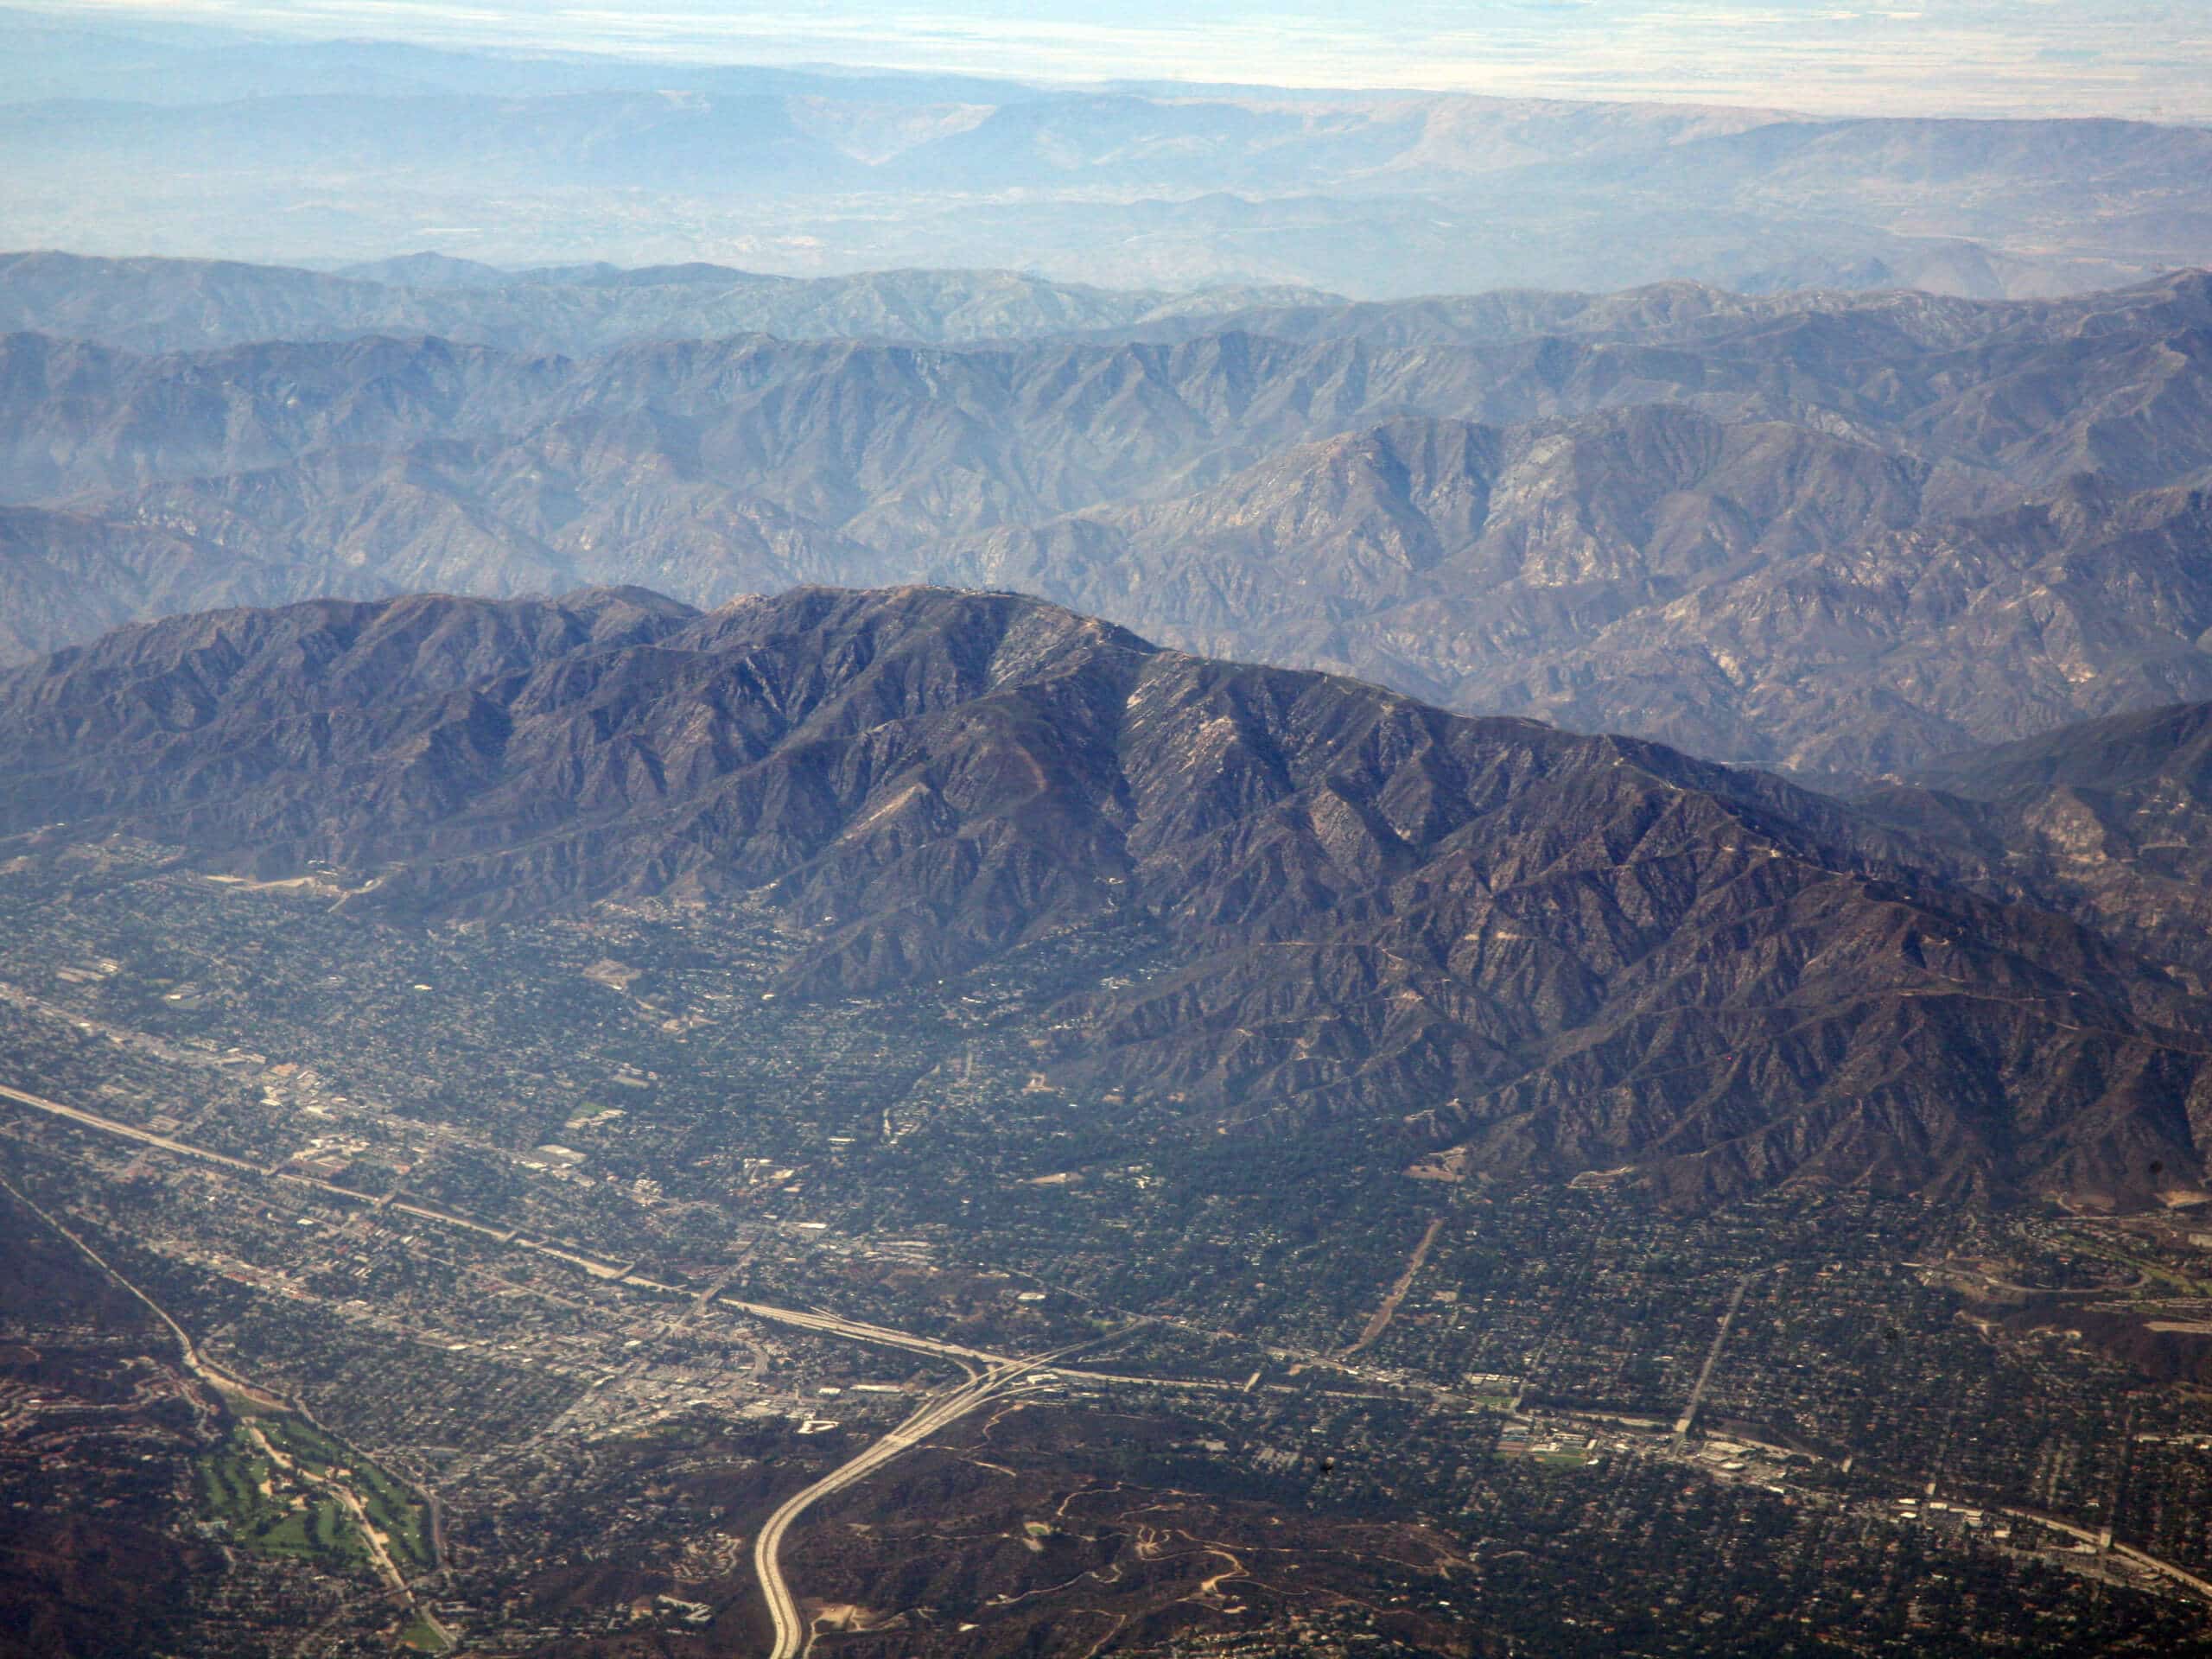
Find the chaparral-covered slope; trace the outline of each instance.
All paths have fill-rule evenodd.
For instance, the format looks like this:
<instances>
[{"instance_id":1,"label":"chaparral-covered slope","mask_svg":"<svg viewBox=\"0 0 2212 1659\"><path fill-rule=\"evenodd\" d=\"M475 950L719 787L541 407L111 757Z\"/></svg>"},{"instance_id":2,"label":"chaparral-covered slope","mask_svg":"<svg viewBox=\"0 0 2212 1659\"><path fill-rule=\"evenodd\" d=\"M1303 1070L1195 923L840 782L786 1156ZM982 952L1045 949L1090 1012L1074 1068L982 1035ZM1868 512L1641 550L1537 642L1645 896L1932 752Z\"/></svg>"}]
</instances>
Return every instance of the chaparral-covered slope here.
<instances>
[{"instance_id":1,"label":"chaparral-covered slope","mask_svg":"<svg viewBox=\"0 0 2212 1659\"><path fill-rule=\"evenodd\" d=\"M2212 702L2179 703L2074 724L2020 741L1963 751L1918 769L1908 779L1866 793L1862 804L1872 814L1916 836L1955 845L1966 863L1986 868L2002 859L2017 887L2200 978L2212 971Z\"/></svg>"},{"instance_id":2,"label":"chaparral-covered slope","mask_svg":"<svg viewBox=\"0 0 2212 1659\"><path fill-rule=\"evenodd\" d=\"M963 347L749 338L637 343L580 360L416 337L251 344L154 356L38 334L0 340L0 658L22 659L130 620L227 604L441 590L506 597L632 582L702 605L815 582L855 587L915 580L1025 589L1185 649L1351 672L1452 707L1644 734L1703 753L1836 777L1896 773L1960 747L2211 692L2212 282L2186 272L2135 289L2044 303L1978 303L1907 293L1749 298L1679 284L1612 296L1502 295L1391 306L1277 307L1118 336L1034 339Z\"/></svg>"},{"instance_id":3,"label":"chaparral-covered slope","mask_svg":"<svg viewBox=\"0 0 2212 1659\"><path fill-rule=\"evenodd\" d=\"M1072 994L1045 1036L1047 1067L1269 1148L1283 1135L1377 1135L1448 1169L1575 1172L1637 1164L1686 1198L1795 1179L2050 1190L2119 1202L2195 1186L2212 1123L2212 1017L2168 978L2071 921L1991 902L1918 871L1915 847L1825 798L1646 743L1454 715L1345 678L1209 660L1157 648L1115 626L1015 595L911 588L866 593L807 588L706 613L632 589L505 603L431 596L205 614L124 630L0 677L0 822L12 856L124 831L176 846L203 868L278 876L334 866L354 905L409 915L510 914L613 898L773 902L795 930L782 988L816 995L951 975L1062 929L1119 927L1156 940L1148 972Z\"/></svg>"}]
</instances>

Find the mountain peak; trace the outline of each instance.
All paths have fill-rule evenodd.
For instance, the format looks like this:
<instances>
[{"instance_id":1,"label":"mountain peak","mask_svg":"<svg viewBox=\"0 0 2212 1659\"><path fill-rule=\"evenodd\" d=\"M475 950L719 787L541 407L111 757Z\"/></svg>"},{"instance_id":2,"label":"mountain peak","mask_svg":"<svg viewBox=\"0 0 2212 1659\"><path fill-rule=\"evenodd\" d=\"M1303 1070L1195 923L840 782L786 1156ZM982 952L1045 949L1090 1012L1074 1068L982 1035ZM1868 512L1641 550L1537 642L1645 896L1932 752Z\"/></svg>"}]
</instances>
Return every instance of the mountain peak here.
<instances>
[{"instance_id":1,"label":"mountain peak","mask_svg":"<svg viewBox=\"0 0 2212 1659\"><path fill-rule=\"evenodd\" d=\"M0 677L1 827L32 852L121 831L181 847L205 868L280 876L314 868L352 872L353 904L391 913L505 914L649 896L776 906L799 942L777 982L796 995L875 989L969 971L1069 929L1138 930L1156 961L1141 982L1077 994L1046 1048L1054 1071L1214 1118L1230 1133L1429 1109L1406 1155L1447 1142L1488 1166L1573 1170L1636 1163L1676 1195L1709 1197L1802 1175L1895 1185L2038 1185L2126 1198L2143 1147L2171 1170L2200 1168L2182 1099L2206 1062L2202 1012L2071 923L1987 904L1914 864L1912 846L1831 801L1637 740L1581 738L1529 721L1458 717L1352 680L1160 651L1115 626L1024 595L911 586L870 592L808 587L701 613L634 591L500 602L427 595L181 619L128 632ZM2094 1123L2061 1107L2086 1067L2109 1079ZM1832 1062L1808 1071L1786 1057L1811 1032ZM1971 1049L1983 1070L1962 1096L1957 1056Z\"/></svg>"}]
</instances>

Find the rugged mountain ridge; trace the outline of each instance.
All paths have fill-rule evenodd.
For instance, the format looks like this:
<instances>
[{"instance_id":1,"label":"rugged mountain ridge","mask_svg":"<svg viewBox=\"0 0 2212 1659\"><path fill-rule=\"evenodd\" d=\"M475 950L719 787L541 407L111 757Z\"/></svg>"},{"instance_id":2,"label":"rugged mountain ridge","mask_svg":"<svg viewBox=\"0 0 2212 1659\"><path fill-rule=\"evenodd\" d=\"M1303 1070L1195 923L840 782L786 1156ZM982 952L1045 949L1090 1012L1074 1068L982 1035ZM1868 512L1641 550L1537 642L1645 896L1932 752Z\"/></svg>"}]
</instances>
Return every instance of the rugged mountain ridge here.
<instances>
[{"instance_id":1,"label":"rugged mountain ridge","mask_svg":"<svg viewBox=\"0 0 2212 1659\"><path fill-rule=\"evenodd\" d=\"M522 353L587 356L638 341L766 334L787 339L870 338L937 345L1086 331L1123 331L1281 304L1326 302L1332 296L1249 286L1192 291L1106 289L1008 271L910 270L817 277L778 276L701 263L639 268L572 267L512 271L424 254L327 272L217 260L98 257L48 250L0 255L0 332L42 331L139 353L207 350L263 341L430 336Z\"/></svg>"},{"instance_id":2,"label":"rugged mountain ridge","mask_svg":"<svg viewBox=\"0 0 2212 1659\"><path fill-rule=\"evenodd\" d=\"M1298 341L1231 327L1173 342L1051 339L956 350L852 341L785 342L764 337L639 343L588 360L514 354L427 338L268 344L147 357L35 333L0 339L0 385L15 426L0 454L0 490L24 503L262 466L325 448L531 431L559 421L653 417L696 446L696 455L828 514L853 515L876 498L871 527L910 542L1112 499L1209 484L1283 446L1410 414L1509 425L1653 403L1692 407L1720 419L1789 421L1912 454L1947 473L1950 503L1969 508L2092 470L2134 488L2181 480L2212 464L2212 400L2205 392L2208 324L2179 299L2212 283L2204 276L2106 297L2102 308L2033 307L1993 337L1931 351L1875 314L1804 310L1738 321L1711 336L1539 334L1488 342L1378 342L1359 336ZM922 486L949 467L963 485L931 501Z\"/></svg>"},{"instance_id":3,"label":"rugged mountain ridge","mask_svg":"<svg viewBox=\"0 0 2212 1659\"><path fill-rule=\"evenodd\" d=\"M1376 346L1477 346L1552 336L1692 341L1794 316L1821 315L1926 350L2083 329L2204 327L2212 315L2201 277L2179 270L2134 287L2123 310L2110 291L2042 300L1977 299L1892 286L1812 288L1749 294L1683 278L1596 293L1520 288L1360 302L1297 288L1104 289L1002 270L893 270L817 277L783 276L701 262L626 268L604 264L508 270L427 252L324 271L230 260L106 257L35 249L0 254L0 332L48 333L142 354L206 351L264 341L429 336L527 354L587 357L643 341L766 334L788 340L855 338L941 346L1055 335L1164 342L1236 331L1304 344L1355 339Z\"/></svg>"},{"instance_id":4,"label":"rugged mountain ridge","mask_svg":"<svg viewBox=\"0 0 2212 1659\"><path fill-rule=\"evenodd\" d=\"M1640 733L1729 759L1860 779L2082 717L2212 693L2203 488L2212 477L2212 287L2202 274L2063 303L1984 305L1910 296L1827 296L1783 306L1681 288L1601 300L1490 296L1497 338L1471 343L1446 303L1408 308L1408 327L1281 338L1233 329L1166 340L1053 339L961 349L755 339L643 344L581 361L399 339L254 346L151 358L31 334L0 343L0 485L27 504L10 515L0 594L17 658L134 617L222 603L440 589L508 596L633 582L702 604L805 582L932 581L1024 588L1193 649L1353 671L1454 706Z\"/></svg>"},{"instance_id":5,"label":"rugged mountain ridge","mask_svg":"<svg viewBox=\"0 0 2212 1659\"><path fill-rule=\"evenodd\" d=\"M1126 620L1179 645L1340 667L1471 709L1513 710L1584 729L1634 729L1698 752L1818 774L1878 777L1980 740L2030 733L2088 715L2212 693L2209 496L2201 486L2127 492L2087 474L2036 502L1954 518L1942 510L1939 474L1908 455L1783 423L1722 423L1688 410L1651 406L1527 429L1407 420L1286 452L1211 489L1170 502L1117 506L950 543L931 563L940 577L1019 587Z\"/></svg>"},{"instance_id":6,"label":"rugged mountain ridge","mask_svg":"<svg viewBox=\"0 0 2212 1659\"><path fill-rule=\"evenodd\" d=\"M874 594L810 589L704 613L632 590L506 603L430 597L216 613L126 630L0 677L0 793L14 849L25 856L122 831L182 846L201 867L276 877L326 868L351 905L401 913L494 913L643 896L779 905L803 934L781 982L798 993L889 986L963 969L1066 928L1132 928L1158 942L1147 972L1076 996L1053 1023L1052 1067L1232 1133L1375 1135L1459 1172L1640 1167L1684 1198L1802 1179L2054 1190L2120 1202L2199 1179L2212 1021L2181 989L2074 923L1989 902L1923 872L1912 843L1825 798L1647 744L1448 715L1357 682L1190 658L1032 599L911 588Z\"/></svg>"},{"instance_id":7,"label":"rugged mountain ridge","mask_svg":"<svg viewBox=\"0 0 2212 1659\"><path fill-rule=\"evenodd\" d=\"M2212 703L2198 702L2149 709L2067 726L2024 740L1953 753L1860 798L1870 814L1929 842L1949 842L1968 861L1990 868L2000 862L2017 887L2179 968L2195 985L2212 982Z\"/></svg>"}]
</instances>

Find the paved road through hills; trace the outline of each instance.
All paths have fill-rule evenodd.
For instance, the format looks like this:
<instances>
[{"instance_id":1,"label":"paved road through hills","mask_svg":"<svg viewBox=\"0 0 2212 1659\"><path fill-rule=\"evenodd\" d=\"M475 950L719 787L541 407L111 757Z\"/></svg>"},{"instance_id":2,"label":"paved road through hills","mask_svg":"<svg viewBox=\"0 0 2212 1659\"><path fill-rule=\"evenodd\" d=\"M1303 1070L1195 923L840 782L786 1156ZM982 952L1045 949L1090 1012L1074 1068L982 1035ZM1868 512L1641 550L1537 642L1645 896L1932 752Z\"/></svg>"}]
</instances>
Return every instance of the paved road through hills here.
<instances>
[{"instance_id":1,"label":"paved road through hills","mask_svg":"<svg viewBox=\"0 0 2212 1659\"><path fill-rule=\"evenodd\" d=\"M819 1500L850 1486L995 1396L1004 1393L1087 1342L1027 1360L1001 1361L985 1372L938 1396L850 1460L794 1495L775 1510L755 1539L754 1564L776 1632L769 1659L798 1659L806 1645L809 1627L802 1619L779 1560L785 1533L800 1515Z\"/></svg>"}]
</instances>

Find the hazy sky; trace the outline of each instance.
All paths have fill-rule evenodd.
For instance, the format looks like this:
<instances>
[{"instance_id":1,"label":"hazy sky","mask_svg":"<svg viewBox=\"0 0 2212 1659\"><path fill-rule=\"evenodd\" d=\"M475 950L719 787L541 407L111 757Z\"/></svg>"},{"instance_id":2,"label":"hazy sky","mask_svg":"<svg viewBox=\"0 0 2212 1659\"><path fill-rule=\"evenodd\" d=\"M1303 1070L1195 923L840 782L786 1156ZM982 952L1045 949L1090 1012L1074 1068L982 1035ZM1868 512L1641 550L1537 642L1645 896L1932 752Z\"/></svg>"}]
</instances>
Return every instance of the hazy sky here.
<instances>
[{"instance_id":1,"label":"hazy sky","mask_svg":"<svg viewBox=\"0 0 2212 1659\"><path fill-rule=\"evenodd\" d=\"M70 0L39 10L232 24L284 35L381 36L452 45L549 48L770 63L824 61L1055 79L1151 77L1302 86L1434 87L1505 93L1687 99L1863 112L2080 113L2212 121L2212 0L1281 0L1281 3L1167 3L1161 0L950 0L933 7L898 0L713 3L695 0Z\"/></svg>"}]
</instances>

